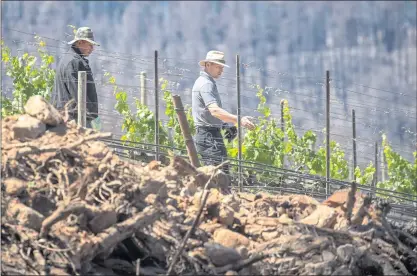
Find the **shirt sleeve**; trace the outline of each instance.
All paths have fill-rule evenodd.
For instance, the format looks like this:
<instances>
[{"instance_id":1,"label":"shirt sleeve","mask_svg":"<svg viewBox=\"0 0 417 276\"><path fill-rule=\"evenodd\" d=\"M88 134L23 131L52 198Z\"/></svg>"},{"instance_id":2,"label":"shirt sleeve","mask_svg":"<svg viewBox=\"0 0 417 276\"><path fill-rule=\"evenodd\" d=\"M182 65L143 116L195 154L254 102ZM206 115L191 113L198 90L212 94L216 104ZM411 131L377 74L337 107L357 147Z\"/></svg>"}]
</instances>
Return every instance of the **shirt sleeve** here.
<instances>
[{"instance_id":1,"label":"shirt sleeve","mask_svg":"<svg viewBox=\"0 0 417 276\"><path fill-rule=\"evenodd\" d=\"M201 88L200 93L206 107L207 107L211 104L216 103L218 106L219 104L216 97L214 93L214 88L212 83L205 83Z\"/></svg>"}]
</instances>

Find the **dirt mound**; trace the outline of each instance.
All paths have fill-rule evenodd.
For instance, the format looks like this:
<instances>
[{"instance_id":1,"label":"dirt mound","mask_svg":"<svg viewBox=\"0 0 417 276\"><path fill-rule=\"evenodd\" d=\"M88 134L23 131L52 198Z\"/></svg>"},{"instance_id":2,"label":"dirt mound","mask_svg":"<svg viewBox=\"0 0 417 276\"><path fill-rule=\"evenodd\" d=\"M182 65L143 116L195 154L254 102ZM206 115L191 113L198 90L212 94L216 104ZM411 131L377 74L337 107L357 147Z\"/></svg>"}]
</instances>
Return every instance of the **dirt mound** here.
<instances>
[{"instance_id":1,"label":"dirt mound","mask_svg":"<svg viewBox=\"0 0 417 276\"><path fill-rule=\"evenodd\" d=\"M290 195L280 196L265 194L233 193L227 192L228 177L214 167L195 168L180 157L172 157L170 165L165 167L154 161L144 167L136 166L121 160L99 139L110 135L80 128L40 99L32 99L25 108L27 114L2 120L2 265L2 275L152 275L163 274L200 275L204 274L223 275L285 274L298 275L314 274L333 275L415 275L417 266L417 237L390 227L385 218L390 206L384 203L371 203L369 199L360 193L356 194L351 218L347 217L348 190L339 191L323 203L304 195ZM41 104L43 108L34 108L33 103Z\"/></svg>"}]
</instances>

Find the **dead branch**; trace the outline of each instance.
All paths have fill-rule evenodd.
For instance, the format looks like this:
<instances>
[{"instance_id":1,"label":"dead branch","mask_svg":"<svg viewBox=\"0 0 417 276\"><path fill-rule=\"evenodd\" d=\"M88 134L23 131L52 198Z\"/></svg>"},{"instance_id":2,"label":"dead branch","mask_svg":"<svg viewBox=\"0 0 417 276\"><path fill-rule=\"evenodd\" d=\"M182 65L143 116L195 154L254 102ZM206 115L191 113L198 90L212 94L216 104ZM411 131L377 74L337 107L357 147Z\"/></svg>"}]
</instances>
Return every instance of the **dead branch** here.
<instances>
[{"instance_id":1,"label":"dead branch","mask_svg":"<svg viewBox=\"0 0 417 276\"><path fill-rule=\"evenodd\" d=\"M134 234L138 229L143 228L153 223L157 219L160 214L159 211L151 207L147 207L144 211L125 221L119 223L114 226L107 229L97 235L97 239L95 242L95 250L89 252L85 252L83 256L83 261L88 262L100 254L107 253L110 249L115 247L116 245Z\"/></svg>"},{"instance_id":2,"label":"dead branch","mask_svg":"<svg viewBox=\"0 0 417 276\"><path fill-rule=\"evenodd\" d=\"M249 258L238 262L234 264L230 264L222 267L215 268L215 272L219 274L222 274L228 271L238 271L244 268L244 267L249 266L264 259L268 258L276 254L277 253L262 254L264 253L257 253L259 254L255 254Z\"/></svg>"},{"instance_id":3,"label":"dead branch","mask_svg":"<svg viewBox=\"0 0 417 276\"><path fill-rule=\"evenodd\" d=\"M367 197L365 197L362 204L357 212L353 218L352 217L351 224L354 225L361 225L365 216L371 217L370 216L367 210L367 209L371 203L371 198Z\"/></svg>"},{"instance_id":4,"label":"dead branch","mask_svg":"<svg viewBox=\"0 0 417 276\"><path fill-rule=\"evenodd\" d=\"M18 152L15 158L13 159L19 159L24 156L34 154L39 154L47 152L55 152L64 149L71 149L77 147L86 142L92 140L97 140L99 139L111 137L113 135L110 133L98 133L85 137L81 138L80 140L72 143L67 146L63 147L55 145L43 147L44 148L34 148L28 149L24 148L24 150Z\"/></svg>"},{"instance_id":5,"label":"dead branch","mask_svg":"<svg viewBox=\"0 0 417 276\"><path fill-rule=\"evenodd\" d=\"M351 222L351 220L352 210L356 199L355 196L357 188L357 184L356 181L352 181L351 186L351 188L348 194L347 207L347 209L345 215L349 225Z\"/></svg>"},{"instance_id":6,"label":"dead branch","mask_svg":"<svg viewBox=\"0 0 417 276\"><path fill-rule=\"evenodd\" d=\"M229 162L227 161L215 167L210 177L204 187L203 194L200 196L204 197L202 201L202 203L198 211L197 217L195 219L190 230L187 232L183 240L170 265L166 275L171 275L171 273L175 265L178 258L182 252L188 239L193 233L199 221L209 195L209 191L207 189L208 186L212 180L215 174L216 170L220 168L227 163Z\"/></svg>"},{"instance_id":7,"label":"dead branch","mask_svg":"<svg viewBox=\"0 0 417 276\"><path fill-rule=\"evenodd\" d=\"M91 206L89 206L84 202L72 202L67 206L63 204L56 211L43 221L40 232L39 236L44 237L48 234L49 230L53 225L59 221L66 219L70 214L79 214L84 213L91 217L97 212L97 209Z\"/></svg>"}]
</instances>

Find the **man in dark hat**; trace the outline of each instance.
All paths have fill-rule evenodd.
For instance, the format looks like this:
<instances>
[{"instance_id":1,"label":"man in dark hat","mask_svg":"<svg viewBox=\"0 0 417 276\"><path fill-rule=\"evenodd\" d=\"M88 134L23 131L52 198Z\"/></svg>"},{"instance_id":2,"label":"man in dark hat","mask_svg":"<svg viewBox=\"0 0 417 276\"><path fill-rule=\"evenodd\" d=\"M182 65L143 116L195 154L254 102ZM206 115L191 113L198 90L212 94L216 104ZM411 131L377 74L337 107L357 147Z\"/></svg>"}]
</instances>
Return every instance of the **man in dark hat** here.
<instances>
[{"instance_id":1,"label":"man in dark hat","mask_svg":"<svg viewBox=\"0 0 417 276\"><path fill-rule=\"evenodd\" d=\"M71 47L69 50L60 61L56 70L54 86L52 93L52 103L56 108L61 109L73 98L78 103L78 71L85 71L87 76L86 107L86 126L90 128L92 127L92 121L98 119L98 103L96 89L92 72L87 58L93 51L95 46L99 46L99 44L94 41L94 36L92 30L88 27L80 27L77 31L73 40L68 43ZM77 120L78 115L77 111L71 111L69 115L71 119Z\"/></svg>"}]
</instances>

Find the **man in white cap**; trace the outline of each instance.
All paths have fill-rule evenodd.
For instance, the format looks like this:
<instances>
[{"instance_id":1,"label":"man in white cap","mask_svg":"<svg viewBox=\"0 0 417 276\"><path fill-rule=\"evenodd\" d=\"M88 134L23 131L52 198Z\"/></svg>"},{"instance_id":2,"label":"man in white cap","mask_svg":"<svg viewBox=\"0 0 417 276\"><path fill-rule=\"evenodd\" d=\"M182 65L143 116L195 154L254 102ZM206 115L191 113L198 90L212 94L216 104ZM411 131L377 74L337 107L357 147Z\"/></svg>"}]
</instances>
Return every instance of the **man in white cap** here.
<instances>
[{"instance_id":1,"label":"man in white cap","mask_svg":"<svg viewBox=\"0 0 417 276\"><path fill-rule=\"evenodd\" d=\"M77 102L78 100L78 71L86 71L87 78L86 105L86 119L87 127L91 128L92 126L91 122L97 118L98 118L98 103L96 89L92 72L87 58L93 51L95 46L100 46L94 39L93 31L88 27L80 27L76 32L74 39L67 43L72 46L60 61L56 70L55 80L51 101L54 106L59 109L63 108L67 102L73 99ZM69 114L72 119L77 120L78 115L76 110Z\"/></svg>"},{"instance_id":2,"label":"man in white cap","mask_svg":"<svg viewBox=\"0 0 417 276\"><path fill-rule=\"evenodd\" d=\"M219 51L209 51L205 59L199 62L200 66L204 67L204 70L200 72L200 77L196 80L192 89L192 113L196 129L195 141L197 150L203 159L203 163L217 165L222 163L227 157L227 153L221 132L222 129L226 128L226 135L229 140L236 137L236 126L238 122L238 117L228 112L222 108L222 104L216 84L216 80L222 75L224 67L230 67L225 64L224 53ZM252 122L251 117L245 116L241 118L241 126L252 130L255 126ZM223 170L228 174L228 165ZM229 127L229 123L234 124Z\"/></svg>"}]
</instances>

